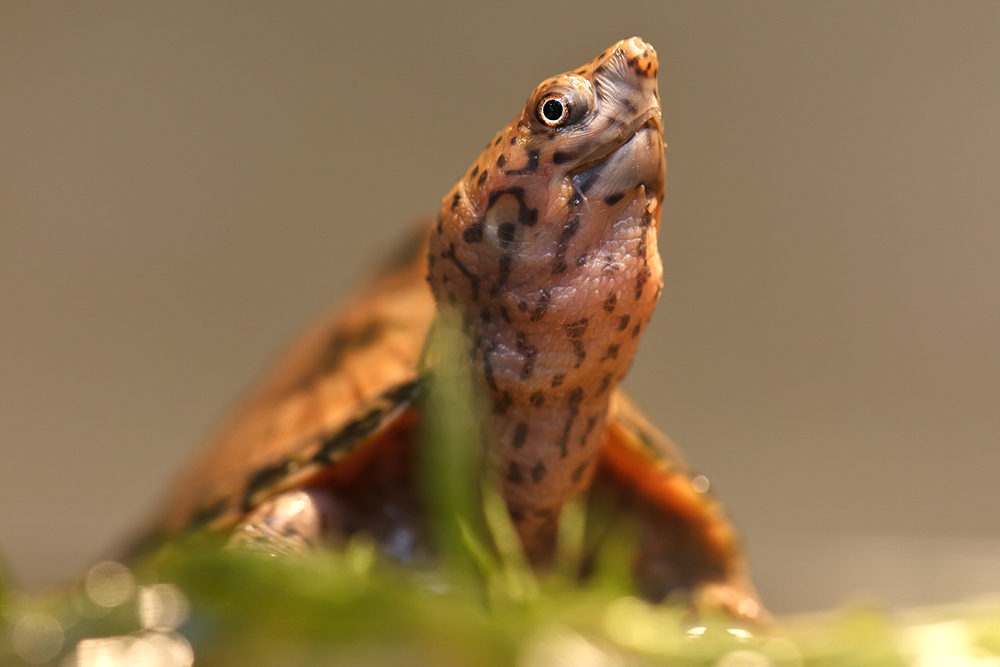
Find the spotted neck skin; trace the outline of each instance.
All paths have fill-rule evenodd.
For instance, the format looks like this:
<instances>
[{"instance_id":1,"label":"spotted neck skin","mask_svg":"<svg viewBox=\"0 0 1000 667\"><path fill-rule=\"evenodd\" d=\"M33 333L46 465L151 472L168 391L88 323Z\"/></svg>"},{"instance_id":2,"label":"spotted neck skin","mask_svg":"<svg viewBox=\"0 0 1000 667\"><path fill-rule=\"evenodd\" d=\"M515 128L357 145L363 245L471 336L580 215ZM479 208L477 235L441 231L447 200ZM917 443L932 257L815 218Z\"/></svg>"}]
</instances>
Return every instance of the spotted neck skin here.
<instances>
[{"instance_id":1,"label":"spotted neck skin","mask_svg":"<svg viewBox=\"0 0 1000 667\"><path fill-rule=\"evenodd\" d=\"M619 42L587 65L539 84L516 119L502 130L444 200L430 244L429 280L438 303L459 309L471 347L470 355L493 403L487 430L491 457L502 473L505 499L529 558L538 565L550 559L558 520L564 501L589 487L604 434L611 392L624 377L662 287L662 270L657 243L665 174L664 146L656 78L658 63L654 49L637 37Z\"/></svg>"}]
</instances>

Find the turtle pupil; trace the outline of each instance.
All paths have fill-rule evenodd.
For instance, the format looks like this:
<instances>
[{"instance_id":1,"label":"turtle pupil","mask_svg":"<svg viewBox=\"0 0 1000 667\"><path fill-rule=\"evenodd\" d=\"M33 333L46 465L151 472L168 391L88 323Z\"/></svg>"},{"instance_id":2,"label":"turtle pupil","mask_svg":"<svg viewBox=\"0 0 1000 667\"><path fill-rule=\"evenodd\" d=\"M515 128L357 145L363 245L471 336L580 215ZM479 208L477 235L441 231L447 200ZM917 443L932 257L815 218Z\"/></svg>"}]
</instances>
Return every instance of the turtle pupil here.
<instances>
[{"instance_id":1,"label":"turtle pupil","mask_svg":"<svg viewBox=\"0 0 1000 667\"><path fill-rule=\"evenodd\" d=\"M542 112L545 119L551 122L556 122L560 120L564 114L564 105L558 100L548 100L543 104Z\"/></svg>"}]
</instances>

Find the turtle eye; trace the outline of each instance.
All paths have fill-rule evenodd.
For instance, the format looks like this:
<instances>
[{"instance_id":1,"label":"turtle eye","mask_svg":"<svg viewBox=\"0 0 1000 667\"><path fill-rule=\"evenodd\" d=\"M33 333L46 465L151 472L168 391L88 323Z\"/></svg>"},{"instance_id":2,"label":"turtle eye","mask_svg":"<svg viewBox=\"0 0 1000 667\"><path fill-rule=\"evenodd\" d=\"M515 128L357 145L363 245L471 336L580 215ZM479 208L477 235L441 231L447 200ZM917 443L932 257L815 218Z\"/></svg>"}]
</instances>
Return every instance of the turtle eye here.
<instances>
[{"instance_id":1,"label":"turtle eye","mask_svg":"<svg viewBox=\"0 0 1000 667\"><path fill-rule=\"evenodd\" d=\"M559 81L554 84L547 82L543 89L536 92L531 99L535 101L533 111L534 121L549 129L566 128L585 120L595 104L594 94L590 82L578 76L566 76L564 81Z\"/></svg>"},{"instance_id":2,"label":"turtle eye","mask_svg":"<svg viewBox=\"0 0 1000 667\"><path fill-rule=\"evenodd\" d=\"M548 127L560 127L565 125L570 116L570 101L565 95L551 94L544 97L539 101L536 114L539 120Z\"/></svg>"}]
</instances>

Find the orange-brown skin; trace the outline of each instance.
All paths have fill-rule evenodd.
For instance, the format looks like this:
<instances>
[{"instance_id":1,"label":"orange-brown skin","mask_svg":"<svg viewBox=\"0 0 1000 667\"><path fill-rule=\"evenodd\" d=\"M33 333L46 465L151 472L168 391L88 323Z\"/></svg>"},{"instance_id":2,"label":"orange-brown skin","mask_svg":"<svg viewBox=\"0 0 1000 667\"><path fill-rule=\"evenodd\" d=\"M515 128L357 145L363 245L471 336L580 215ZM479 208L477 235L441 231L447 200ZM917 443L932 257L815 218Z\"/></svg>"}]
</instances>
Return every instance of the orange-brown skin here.
<instances>
[{"instance_id":1,"label":"orange-brown skin","mask_svg":"<svg viewBox=\"0 0 1000 667\"><path fill-rule=\"evenodd\" d=\"M604 434L611 394L630 366L643 329L660 294L662 271L657 245L665 171L661 117L656 83L657 61L653 48L635 37L618 43L585 67L540 83L517 118L502 130L443 202L436 229L430 236L429 279L437 301L461 311L475 366L487 386L493 408L489 417L489 448L503 475L503 492L527 552L533 562L544 562L551 554L556 525L564 502L589 487ZM562 123L556 122L558 106L549 109L554 119L546 119L543 107L552 100L568 108Z\"/></svg>"},{"instance_id":2,"label":"orange-brown skin","mask_svg":"<svg viewBox=\"0 0 1000 667\"><path fill-rule=\"evenodd\" d=\"M146 540L193 528L233 531L232 544L246 544L261 539L274 554L365 529L386 551L406 562L427 552L420 499L412 474L421 371L418 363L439 303L461 311L475 365L492 400L488 429L492 456L504 479L504 493L529 556L538 564L548 560L560 510L567 498L591 488L623 513L636 517L642 533L635 563L639 587L653 600L678 592L748 619L763 616L732 529L716 501L693 485L691 473L671 443L644 420L615 387L626 372L661 287L661 266L656 246L665 171L654 50L636 38L618 43L587 66L540 84L521 113L491 144L444 200L436 224L406 245L409 254L304 336L219 431L179 480ZM585 111L551 129L536 114L550 93Z\"/></svg>"}]
</instances>

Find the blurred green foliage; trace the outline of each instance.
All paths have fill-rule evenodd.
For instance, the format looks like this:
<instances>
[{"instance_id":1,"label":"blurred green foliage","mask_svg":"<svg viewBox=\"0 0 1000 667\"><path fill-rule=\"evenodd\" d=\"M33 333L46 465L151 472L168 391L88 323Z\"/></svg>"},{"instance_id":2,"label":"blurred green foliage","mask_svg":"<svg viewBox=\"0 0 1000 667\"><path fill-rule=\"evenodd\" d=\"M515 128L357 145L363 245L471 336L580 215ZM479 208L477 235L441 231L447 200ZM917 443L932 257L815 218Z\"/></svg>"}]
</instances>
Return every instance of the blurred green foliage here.
<instances>
[{"instance_id":1,"label":"blurred green foliage","mask_svg":"<svg viewBox=\"0 0 1000 667\"><path fill-rule=\"evenodd\" d=\"M562 522L556 567L541 579L526 565L495 480L486 474L478 432L476 394L463 362L464 346L453 330L437 329L428 352L437 374L425 397L427 413L420 465L431 523L442 557L437 565L422 569L405 568L380 556L369 537L356 534L342 549L283 559L227 549L208 536L193 536L169 544L130 568L104 563L63 589L36 596L21 594L0 577L0 664L105 667L271 666L366 665L418 666L619 667L631 666L808 667L935 665L1000 665L1000 608L930 611L900 619L871 608L848 609L815 617L780 619L771 627L744 627L725 617L697 615L689 608L651 605L637 598L628 572L633 540L627 526L618 526L602 544L594 574L584 585L576 581L587 520L582 507L568 507Z\"/></svg>"}]
</instances>

